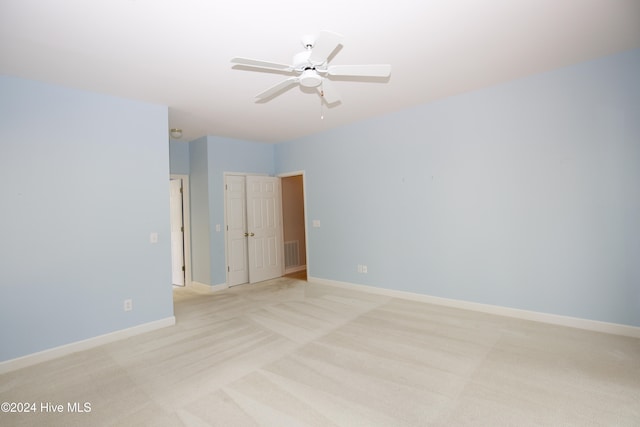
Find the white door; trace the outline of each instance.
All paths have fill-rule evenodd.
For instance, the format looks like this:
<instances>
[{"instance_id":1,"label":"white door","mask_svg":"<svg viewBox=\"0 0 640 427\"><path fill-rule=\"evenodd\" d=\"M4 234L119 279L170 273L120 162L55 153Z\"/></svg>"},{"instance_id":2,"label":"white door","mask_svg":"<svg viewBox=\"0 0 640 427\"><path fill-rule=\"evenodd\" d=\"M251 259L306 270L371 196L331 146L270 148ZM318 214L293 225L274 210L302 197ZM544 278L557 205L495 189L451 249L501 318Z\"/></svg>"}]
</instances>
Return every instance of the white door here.
<instances>
[{"instance_id":1,"label":"white door","mask_svg":"<svg viewBox=\"0 0 640 427\"><path fill-rule=\"evenodd\" d=\"M183 212L182 183L182 179L170 179L170 231L171 249L172 271L172 285L185 286L184 241Z\"/></svg>"},{"instance_id":2,"label":"white door","mask_svg":"<svg viewBox=\"0 0 640 427\"><path fill-rule=\"evenodd\" d=\"M257 176L246 176L246 185L248 245L249 275L250 282L254 283L282 276L284 267L283 252L280 179L275 177Z\"/></svg>"},{"instance_id":3,"label":"white door","mask_svg":"<svg viewBox=\"0 0 640 427\"><path fill-rule=\"evenodd\" d=\"M232 286L249 282L248 256L247 237L248 237L246 221L246 202L245 177L228 175L225 179L227 245L228 273L228 285Z\"/></svg>"}]
</instances>

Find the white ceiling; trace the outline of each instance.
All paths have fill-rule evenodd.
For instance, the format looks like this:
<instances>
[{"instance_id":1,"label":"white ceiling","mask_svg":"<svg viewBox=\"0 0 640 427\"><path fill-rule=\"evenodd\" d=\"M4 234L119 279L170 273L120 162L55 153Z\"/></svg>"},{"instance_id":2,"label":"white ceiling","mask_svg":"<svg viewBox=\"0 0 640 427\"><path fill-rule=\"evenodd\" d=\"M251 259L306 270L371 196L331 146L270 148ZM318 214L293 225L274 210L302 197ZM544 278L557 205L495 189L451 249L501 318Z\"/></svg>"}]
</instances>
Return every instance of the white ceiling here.
<instances>
[{"instance_id":1,"label":"white ceiling","mask_svg":"<svg viewBox=\"0 0 640 427\"><path fill-rule=\"evenodd\" d=\"M243 0L223 1L195 0L0 0L0 73L169 106L169 125L183 129L185 141L208 134L268 142L283 141L430 101L612 53L640 47L640 0L398 0L375 2L370 0L272 1ZM320 119L320 96L294 88L266 103L254 103L255 95L287 77L280 74L233 69L230 59L236 55L289 64L294 54L302 50L301 36L327 29L344 35L343 46L332 59L331 64L391 63L391 78L385 82L336 81L334 85L343 98L340 105L324 109L324 120Z\"/></svg>"}]
</instances>

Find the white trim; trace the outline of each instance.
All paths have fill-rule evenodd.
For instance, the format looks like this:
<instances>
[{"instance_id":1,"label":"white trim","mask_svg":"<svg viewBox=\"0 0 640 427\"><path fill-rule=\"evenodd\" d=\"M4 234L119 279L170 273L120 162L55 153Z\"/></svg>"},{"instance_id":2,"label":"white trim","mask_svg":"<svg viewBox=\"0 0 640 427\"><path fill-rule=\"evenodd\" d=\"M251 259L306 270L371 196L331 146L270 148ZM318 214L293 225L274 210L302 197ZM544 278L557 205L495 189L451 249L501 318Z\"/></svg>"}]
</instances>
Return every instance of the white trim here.
<instances>
[{"instance_id":1,"label":"white trim","mask_svg":"<svg viewBox=\"0 0 640 427\"><path fill-rule=\"evenodd\" d=\"M640 338L640 327L566 316L485 304L420 294L409 292L375 287L308 276L308 282L361 291L380 295L417 301L444 306L527 320L599 332L636 338Z\"/></svg>"},{"instance_id":2,"label":"white trim","mask_svg":"<svg viewBox=\"0 0 640 427\"><path fill-rule=\"evenodd\" d=\"M202 282L192 281L190 287L192 289L198 292L207 293L211 293L227 289L230 287L225 283L214 285L209 285L201 283Z\"/></svg>"},{"instance_id":3,"label":"white trim","mask_svg":"<svg viewBox=\"0 0 640 427\"><path fill-rule=\"evenodd\" d=\"M212 292L223 291L221 290L229 289L229 287L227 283L220 283L222 284L213 285L210 287Z\"/></svg>"},{"instance_id":4,"label":"white trim","mask_svg":"<svg viewBox=\"0 0 640 427\"><path fill-rule=\"evenodd\" d=\"M170 174L170 179L182 179L183 197L183 222L184 230L183 234L184 238L184 251L185 273L185 286L189 286L192 280L191 255L191 236L190 217L191 219L190 210L190 189L189 176L180 174Z\"/></svg>"},{"instance_id":5,"label":"white trim","mask_svg":"<svg viewBox=\"0 0 640 427\"><path fill-rule=\"evenodd\" d=\"M285 275L290 274L301 271L306 270L306 265L301 265L303 266L296 266L285 269L284 273Z\"/></svg>"},{"instance_id":6,"label":"white trim","mask_svg":"<svg viewBox=\"0 0 640 427\"><path fill-rule=\"evenodd\" d=\"M20 369L57 358L81 351L86 350L158 329L175 325L176 321L174 315L166 318L150 322L105 334L79 341L45 350L16 358L0 362L0 374Z\"/></svg>"}]
</instances>

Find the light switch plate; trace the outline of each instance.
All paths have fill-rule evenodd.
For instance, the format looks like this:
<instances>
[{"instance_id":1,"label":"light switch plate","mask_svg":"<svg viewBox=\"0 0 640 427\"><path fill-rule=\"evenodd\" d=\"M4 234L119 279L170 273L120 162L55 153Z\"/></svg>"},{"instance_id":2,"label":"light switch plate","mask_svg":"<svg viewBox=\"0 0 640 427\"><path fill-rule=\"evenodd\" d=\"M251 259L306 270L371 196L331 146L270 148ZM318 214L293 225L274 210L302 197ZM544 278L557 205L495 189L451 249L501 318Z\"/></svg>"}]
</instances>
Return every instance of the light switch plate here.
<instances>
[{"instance_id":1,"label":"light switch plate","mask_svg":"<svg viewBox=\"0 0 640 427\"><path fill-rule=\"evenodd\" d=\"M315 228L319 228L320 226L320 220L313 220L312 225Z\"/></svg>"},{"instance_id":2,"label":"light switch plate","mask_svg":"<svg viewBox=\"0 0 640 427\"><path fill-rule=\"evenodd\" d=\"M158 233L156 232L152 232L150 235L150 243L154 244L157 243L158 243Z\"/></svg>"}]
</instances>

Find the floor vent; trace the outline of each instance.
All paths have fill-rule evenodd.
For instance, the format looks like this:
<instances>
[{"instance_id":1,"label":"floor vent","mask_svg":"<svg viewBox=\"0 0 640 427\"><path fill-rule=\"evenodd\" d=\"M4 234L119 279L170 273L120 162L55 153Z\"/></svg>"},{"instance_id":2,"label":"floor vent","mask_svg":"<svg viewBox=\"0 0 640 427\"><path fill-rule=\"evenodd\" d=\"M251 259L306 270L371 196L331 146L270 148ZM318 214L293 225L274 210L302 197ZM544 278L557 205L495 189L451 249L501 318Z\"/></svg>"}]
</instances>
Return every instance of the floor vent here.
<instances>
[{"instance_id":1,"label":"floor vent","mask_svg":"<svg viewBox=\"0 0 640 427\"><path fill-rule=\"evenodd\" d=\"M296 266L300 266L299 247L299 243L298 239L293 241L288 241L284 243L284 248L285 268Z\"/></svg>"}]
</instances>

